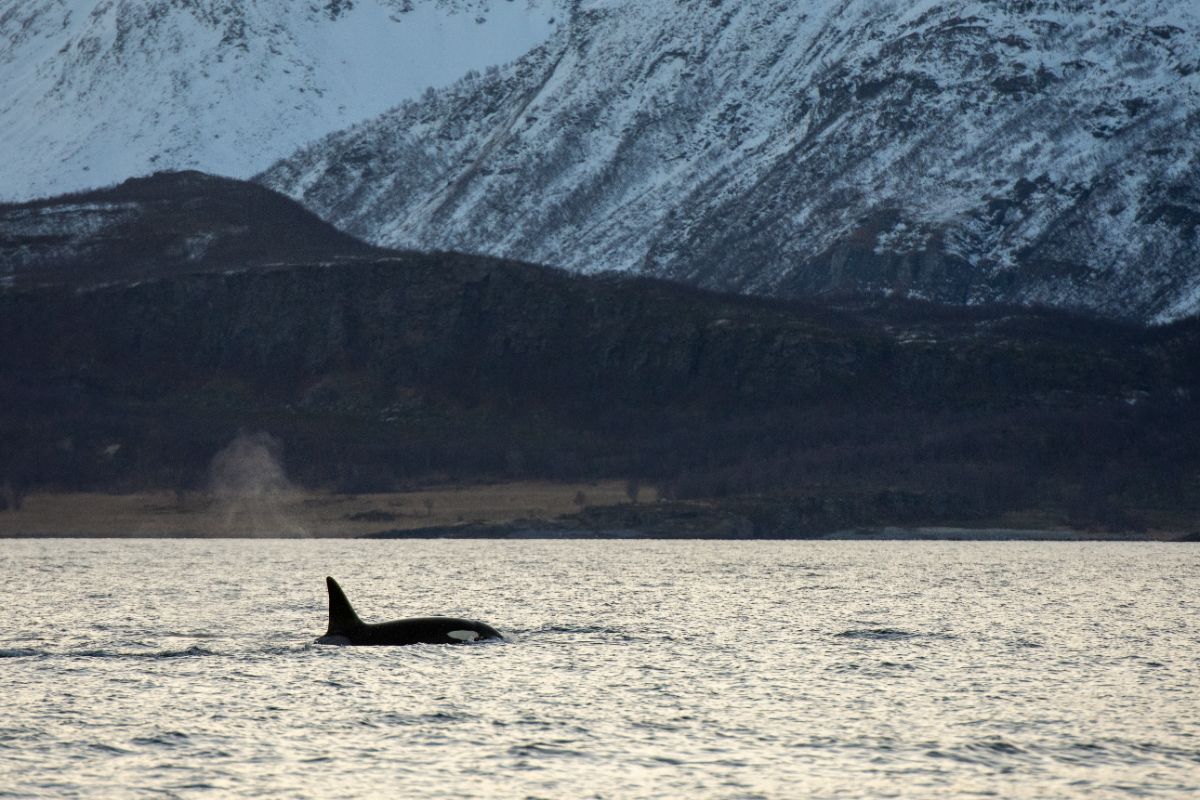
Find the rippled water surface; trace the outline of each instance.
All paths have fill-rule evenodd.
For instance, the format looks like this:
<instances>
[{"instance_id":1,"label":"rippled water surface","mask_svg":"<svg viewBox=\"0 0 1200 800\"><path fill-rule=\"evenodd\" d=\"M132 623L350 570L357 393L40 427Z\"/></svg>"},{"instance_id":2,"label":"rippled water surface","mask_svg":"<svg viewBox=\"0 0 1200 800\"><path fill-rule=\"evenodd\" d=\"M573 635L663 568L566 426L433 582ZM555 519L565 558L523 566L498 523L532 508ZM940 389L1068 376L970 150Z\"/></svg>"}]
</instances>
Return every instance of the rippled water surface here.
<instances>
[{"instance_id":1,"label":"rippled water surface","mask_svg":"<svg viewBox=\"0 0 1200 800\"><path fill-rule=\"evenodd\" d=\"M1158 544L905 542L335 541L44 541L0 541L4 593L0 616L0 796L519 797L1186 797L1200 790L1200 547ZM398 648L338 648L312 645L326 623L325 574L335 575L368 622L432 612L490 621L510 637L507 642Z\"/></svg>"}]
</instances>

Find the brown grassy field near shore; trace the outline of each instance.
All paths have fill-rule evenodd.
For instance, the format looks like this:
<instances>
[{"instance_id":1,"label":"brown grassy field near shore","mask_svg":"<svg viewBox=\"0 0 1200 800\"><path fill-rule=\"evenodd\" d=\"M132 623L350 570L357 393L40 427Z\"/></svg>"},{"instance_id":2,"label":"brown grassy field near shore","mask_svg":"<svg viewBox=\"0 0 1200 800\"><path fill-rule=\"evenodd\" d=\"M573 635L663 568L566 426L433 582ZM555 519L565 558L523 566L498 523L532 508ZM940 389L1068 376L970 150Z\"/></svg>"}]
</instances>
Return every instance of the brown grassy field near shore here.
<instances>
[{"instance_id":1,"label":"brown grassy field near shore","mask_svg":"<svg viewBox=\"0 0 1200 800\"><path fill-rule=\"evenodd\" d=\"M591 507L629 502L623 481L602 481L593 483L520 482L470 486L441 487L382 494L345 495L324 493L284 492L247 496L216 497L205 494L176 495L169 492L125 494L72 493L37 493L26 496L20 510L0 512L0 537L29 536L162 537L201 536L223 537L272 536L354 537L381 531L438 527L469 523L494 524L520 519L551 519L580 510L579 499ZM639 497L645 502L655 500L653 489L643 488Z\"/></svg>"}]
</instances>

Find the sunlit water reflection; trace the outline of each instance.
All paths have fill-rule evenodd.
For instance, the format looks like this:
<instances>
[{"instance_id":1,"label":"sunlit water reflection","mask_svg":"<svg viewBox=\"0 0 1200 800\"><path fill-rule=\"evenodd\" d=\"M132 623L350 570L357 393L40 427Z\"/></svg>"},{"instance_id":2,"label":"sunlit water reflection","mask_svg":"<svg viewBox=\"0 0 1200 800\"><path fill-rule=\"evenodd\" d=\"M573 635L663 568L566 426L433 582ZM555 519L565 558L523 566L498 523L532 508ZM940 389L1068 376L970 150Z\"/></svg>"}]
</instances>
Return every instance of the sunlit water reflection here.
<instances>
[{"instance_id":1,"label":"sunlit water reflection","mask_svg":"<svg viewBox=\"0 0 1200 800\"><path fill-rule=\"evenodd\" d=\"M88 541L0 541L4 599L0 612L0 796L523 797L1008 797L1185 796L1200 790L1200 547L1161 544L902 542ZM335 575L369 622L430 612L475 617L508 633L508 642L399 648L332 648L310 644L325 629L324 575Z\"/></svg>"}]
</instances>

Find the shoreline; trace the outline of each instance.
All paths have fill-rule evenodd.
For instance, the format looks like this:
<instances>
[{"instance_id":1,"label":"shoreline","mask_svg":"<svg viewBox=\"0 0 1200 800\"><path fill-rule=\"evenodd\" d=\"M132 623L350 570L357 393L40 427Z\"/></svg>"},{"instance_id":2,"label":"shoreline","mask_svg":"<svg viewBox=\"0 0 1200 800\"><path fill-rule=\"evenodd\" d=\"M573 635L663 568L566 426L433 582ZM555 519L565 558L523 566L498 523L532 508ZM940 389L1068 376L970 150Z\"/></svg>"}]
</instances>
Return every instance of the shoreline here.
<instances>
[{"instance_id":1,"label":"shoreline","mask_svg":"<svg viewBox=\"0 0 1200 800\"><path fill-rule=\"evenodd\" d=\"M256 534L132 531L124 533L48 532L0 532L0 540L43 540L60 539L83 540L355 540L359 541L414 540L571 541L725 541L890 542L1048 542L1081 543L1087 542L1200 543L1200 534L1192 532L1096 532L1067 530L983 529L937 527L858 529L815 535L729 536L682 531L670 534L632 530L605 530L530 528L511 529L503 526L454 526L378 532L358 535L312 533L308 534L269 532Z\"/></svg>"},{"instance_id":2,"label":"shoreline","mask_svg":"<svg viewBox=\"0 0 1200 800\"><path fill-rule=\"evenodd\" d=\"M207 539L532 539L840 541L1200 541L1200 522L1184 517L1165 519L1149 531L1100 531L1069 528L1048 512L992 520L908 520L896 525L877 514L861 520L816 517L789 521L770 518L771 502L660 501L652 488L638 490L638 502L633 502L625 481L610 480L585 483L517 482L430 487L377 494L349 495L296 490L248 498L149 491L122 495L94 493L36 493L25 497L21 510L0 512L0 539L100 538Z\"/></svg>"},{"instance_id":3,"label":"shoreline","mask_svg":"<svg viewBox=\"0 0 1200 800\"><path fill-rule=\"evenodd\" d=\"M627 529L621 530L553 529L546 527L511 528L503 526L487 527L465 526L461 528L435 528L404 531L389 531L366 535L358 538L380 540L401 539L569 540L798 541L858 541L865 542L888 541L959 541L1122 542L1162 542L1171 543L1200 541L1200 535L1186 532L1097 532L1060 529L1047 530L988 528L979 529L935 526L869 528L837 531L825 534L769 535L726 535L681 531L677 533L650 532Z\"/></svg>"}]
</instances>

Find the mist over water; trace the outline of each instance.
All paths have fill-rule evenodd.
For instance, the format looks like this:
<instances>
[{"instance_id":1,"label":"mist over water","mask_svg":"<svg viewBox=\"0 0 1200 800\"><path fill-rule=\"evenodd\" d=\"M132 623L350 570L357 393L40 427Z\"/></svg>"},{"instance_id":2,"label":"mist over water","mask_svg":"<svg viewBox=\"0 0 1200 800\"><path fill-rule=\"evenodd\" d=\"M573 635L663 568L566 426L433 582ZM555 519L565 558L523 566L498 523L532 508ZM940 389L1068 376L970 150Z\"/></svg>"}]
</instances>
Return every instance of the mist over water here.
<instances>
[{"instance_id":1,"label":"mist over water","mask_svg":"<svg viewBox=\"0 0 1200 800\"><path fill-rule=\"evenodd\" d=\"M0 542L6 601L0 607L0 796L527 797L1182 797L1200 791L1200 550L1187 545L975 542L814 542L11 540ZM311 644L326 626L324 575L335 575L368 622L433 612L483 619L510 635L506 643L398 648L331 648Z\"/></svg>"}]
</instances>

